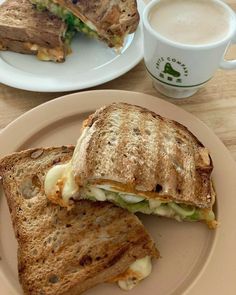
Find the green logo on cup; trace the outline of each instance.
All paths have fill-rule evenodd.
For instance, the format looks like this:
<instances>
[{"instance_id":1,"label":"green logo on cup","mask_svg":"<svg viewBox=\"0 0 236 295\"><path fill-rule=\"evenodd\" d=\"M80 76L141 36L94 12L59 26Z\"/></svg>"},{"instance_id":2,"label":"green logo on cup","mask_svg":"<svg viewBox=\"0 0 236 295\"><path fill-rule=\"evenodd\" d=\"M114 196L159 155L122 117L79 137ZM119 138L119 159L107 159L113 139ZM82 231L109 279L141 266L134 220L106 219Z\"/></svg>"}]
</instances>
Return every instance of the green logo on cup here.
<instances>
[{"instance_id":1,"label":"green logo on cup","mask_svg":"<svg viewBox=\"0 0 236 295\"><path fill-rule=\"evenodd\" d=\"M167 64L166 62L163 73L169 74L170 75L174 77L180 77L180 73L173 68L169 62Z\"/></svg>"},{"instance_id":2,"label":"green logo on cup","mask_svg":"<svg viewBox=\"0 0 236 295\"><path fill-rule=\"evenodd\" d=\"M158 71L158 73L159 77L170 82L179 83L181 84L183 78L188 76L188 69L186 65L182 62L176 59L177 58L166 57L168 58L161 57L160 59L159 57L156 63L156 68Z\"/></svg>"}]
</instances>

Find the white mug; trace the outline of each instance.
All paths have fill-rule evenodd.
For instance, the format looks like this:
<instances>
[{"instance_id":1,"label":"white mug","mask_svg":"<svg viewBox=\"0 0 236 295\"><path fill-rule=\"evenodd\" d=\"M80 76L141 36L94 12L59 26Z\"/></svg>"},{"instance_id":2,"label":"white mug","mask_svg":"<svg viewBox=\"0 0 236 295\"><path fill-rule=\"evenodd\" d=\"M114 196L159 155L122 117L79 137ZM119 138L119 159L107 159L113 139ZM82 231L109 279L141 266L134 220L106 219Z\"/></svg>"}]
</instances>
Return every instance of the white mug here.
<instances>
[{"instance_id":1,"label":"white mug","mask_svg":"<svg viewBox=\"0 0 236 295\"><path fill-rule=\"evenodd\" d=\"M224 56L226 51L231 42L236 43L236 16L233 10L226 4L219 0L210 0L222 6L228 13L230 21L229 31L225 37L219 41L211 44L197 45L180 44L166 38L153 29L149 21L149 16L150 12L155 6L159 2L164 0L152 0L146 7L143 14L144 51L144 57L146 68L154 83L154 87L160 92L167 96L177 98L184 98L192 95L208 81L212 78L215 72L219 67L223 69L236 69L236 60L230 61L225 61Z\"/></svg>"}]
</instances>

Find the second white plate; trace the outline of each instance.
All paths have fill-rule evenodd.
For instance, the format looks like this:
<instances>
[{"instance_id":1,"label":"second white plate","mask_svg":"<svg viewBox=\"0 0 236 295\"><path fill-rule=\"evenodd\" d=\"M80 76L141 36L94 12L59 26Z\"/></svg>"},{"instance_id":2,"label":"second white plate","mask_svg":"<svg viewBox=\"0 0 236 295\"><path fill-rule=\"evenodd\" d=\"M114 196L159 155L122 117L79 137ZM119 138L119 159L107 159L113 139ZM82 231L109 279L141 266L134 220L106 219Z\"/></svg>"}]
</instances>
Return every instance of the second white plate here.
<instances>
[{"instance_id":1,"label":"second white plate","mask_svg":"<svg viewBox=\"0 0 236 295\"><path fill-rule=\"evenodd\" d=\"M102 84L118 77L131 69L140 62L143 56L141 29L141 22L136 32L127 37L122 51L118 54L104 43L97 40L88 38L80 34L73 40L72 45L73 53L67 57L66 61L61 64L57 64L50 62L44 62L37 60L35 56L31 56L10 52L0 52L0 82L7 85L17 88L34 91L49 92L57 92L78 90ZM142 0L138 0L139 13L142 14L144 4ZM0 0L0 4L4 2L4 0Z\"/></svg>"}]
</instances>

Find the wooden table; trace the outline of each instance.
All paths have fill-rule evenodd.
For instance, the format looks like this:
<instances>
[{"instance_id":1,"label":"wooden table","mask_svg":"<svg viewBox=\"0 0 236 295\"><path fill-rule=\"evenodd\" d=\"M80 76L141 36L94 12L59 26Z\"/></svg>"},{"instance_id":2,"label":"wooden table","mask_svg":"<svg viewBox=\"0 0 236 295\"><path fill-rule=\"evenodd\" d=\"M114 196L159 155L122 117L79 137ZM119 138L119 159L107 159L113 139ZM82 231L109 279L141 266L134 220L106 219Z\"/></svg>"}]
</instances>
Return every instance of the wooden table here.
<instances>
[{"instance_id":1,"label":"wooden table","mask_svg":"<svg viewBox=\"0 0 236 295\"><path fill-rule=\"evenodd\" d=\"M152 86L152 83L145 70L143 61L139 63L136 67L126 74L110 82L92 89L120 89L141 92L160 97L169 101L179 106L192 113L208 125L219 137L230 151L235 160L236 158L236 71L224 71L218 70L214 78L201 90L191 98L180 100L169 99L156 92ZM0 130L17 117L32 108L49 100L65 94L66 93L48 93L30 92L16 89L0 84ZM232 46L228 53L228 58L236 58L236 46ZM235 11L236 9L236 0L229 0L227 1Z\"/></svg>"}]
</instances>

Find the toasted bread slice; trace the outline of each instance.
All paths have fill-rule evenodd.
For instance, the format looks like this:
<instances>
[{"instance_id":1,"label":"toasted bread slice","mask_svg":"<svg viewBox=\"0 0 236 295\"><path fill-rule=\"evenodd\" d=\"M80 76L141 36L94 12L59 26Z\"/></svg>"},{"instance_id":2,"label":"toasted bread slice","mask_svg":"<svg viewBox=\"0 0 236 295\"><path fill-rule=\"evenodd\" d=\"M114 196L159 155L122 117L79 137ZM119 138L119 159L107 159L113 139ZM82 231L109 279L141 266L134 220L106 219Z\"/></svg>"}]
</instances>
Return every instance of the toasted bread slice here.
<instances>
[{"instance_id":1,"label":"toasted bread slice","mask_svg":"<svg viewBox=\"0 0 236 295\"><path fill-rule=\"evenodd\" d=\"M0 50L8 50L20 53L29 54L36 54L40 60L51 60L59 62L64 61L68 50L65 40L67 28L66 24L62 20L46 11L42 12L39 12L34 9L32 4L27 0L6 0L0 7Z\"/></svg>"},{"instance_id":2,"label":"toasted bread slice","mask_svg":"<svg viewBox=\"0 0 236 295\"><path fill-rule=\"evenodd\" d=\"M184 126L179 123L161 116L144 108L124 103L114 103L98 110L85 121L83 133L78 142L73 156L72 167L78 183L82 188L89 184L106 190L139 196L137 203L145 199L145 210L137 209L137 211L175 217L178 212L185 214L190 219L190 212L194 213L194 207L201 209L193 219L211 220L215 224L212 208L215 201L215 195L211 180L211 174L213 167L213 163L208 151L196 137ZM153 210L161 205L169 205L165 213L161 209ZM135 199L129 199L134 203Z\"/></svg>"},{"instance_id":3,"label":"toasted bread slice","mask_svg":"<svg viewBox=\"0 0 236 295\"><path fill-rule=\"evenodd\" d=\"M91 1L83 0L78 1L64 0L29 0L40 8L46 8L53 13L61 17L70 25L75 27L79 31L95 36L92 32L95 32L99 38L107 42L110 47L119 47L123 45L124 38L127 34L132 33L136 30L139 22L139 13L138 13L136 0L116 0L112 1L106 0L95 0Z\"/></svg>"},{"instance_id":4,"label":"toasted bread slice","mask_svg":"<svg viewBox=\"0 0 236 295\"><path fill-rule=\"evenodd\" d=\"M13 225L18 244L18 262L19 278L25 294L43 294L47 295L60 294L79 294L99 283L113 280L128 269L135 260L145 256L158 257L158 253L152 240L137 217L132 214L109 203L104 203L84 201L80 201L69 211L48 201L44 192L44 179L47 172L52 166L67 162L71 159L74 147L59 147L57 148L33 149L20 152L7 156L0 161L0 175L10 211Z\"/></svg>"}]
</instances>

